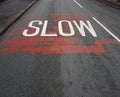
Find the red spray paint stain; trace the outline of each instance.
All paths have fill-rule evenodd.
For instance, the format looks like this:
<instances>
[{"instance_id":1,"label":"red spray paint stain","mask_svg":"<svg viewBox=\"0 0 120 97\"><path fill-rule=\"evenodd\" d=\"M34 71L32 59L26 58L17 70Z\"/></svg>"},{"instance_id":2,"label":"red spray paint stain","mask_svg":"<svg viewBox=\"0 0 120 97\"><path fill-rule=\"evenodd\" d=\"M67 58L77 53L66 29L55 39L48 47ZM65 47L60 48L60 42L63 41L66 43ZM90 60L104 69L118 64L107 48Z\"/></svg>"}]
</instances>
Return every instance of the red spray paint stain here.
<instances>
[{"instance_id":1,"label":"red spray paint stain","mask_svg":"<svg viewBox=\"0 0 120 97\"><path fill-rule=\"evenodd\" d=\"M1 43L0 44L0 54L12 53L16 53L18 52L34 54L36 53L47 54L92 54L90 53L99 54L103 54L107 52L107 49L105 47L106 44L116 44L118 43L114 40L98 40L94 41L93 45L91 46L77 45L76 43L76 39L74 38L65 38L61 37L55 38L42 38L38 37L28 38L23 37L21 38L16 38L9 40L4 41Z\"/></svg>"}]
</instances>

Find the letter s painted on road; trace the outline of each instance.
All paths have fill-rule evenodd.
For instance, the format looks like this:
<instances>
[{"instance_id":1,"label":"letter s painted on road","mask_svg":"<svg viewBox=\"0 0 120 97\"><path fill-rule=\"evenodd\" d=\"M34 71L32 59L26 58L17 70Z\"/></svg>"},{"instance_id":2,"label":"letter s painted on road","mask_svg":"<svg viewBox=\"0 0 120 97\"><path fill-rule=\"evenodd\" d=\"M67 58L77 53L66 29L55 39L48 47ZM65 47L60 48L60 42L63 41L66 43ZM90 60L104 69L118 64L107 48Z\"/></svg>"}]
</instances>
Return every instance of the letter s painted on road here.
<instances>
[{"instance_id":1,"label":"letter s painted on road","mask_svg":"<svg viewBox=\"0 0 120 97\"><path fill-rule=\"evenodd\" d=\"M35 29L34 33L30 33L29 35L28 31L30 30L26 29L23 31L23 36L31 37L34 36L38 35L40 31L40 28L32 25L34 24L32 23L36 23L35 22L39 24L37 25L42 25L43 24L42 21L38 20L34 20L29 23L28 27Z\"/></svg>"}]
</instances>

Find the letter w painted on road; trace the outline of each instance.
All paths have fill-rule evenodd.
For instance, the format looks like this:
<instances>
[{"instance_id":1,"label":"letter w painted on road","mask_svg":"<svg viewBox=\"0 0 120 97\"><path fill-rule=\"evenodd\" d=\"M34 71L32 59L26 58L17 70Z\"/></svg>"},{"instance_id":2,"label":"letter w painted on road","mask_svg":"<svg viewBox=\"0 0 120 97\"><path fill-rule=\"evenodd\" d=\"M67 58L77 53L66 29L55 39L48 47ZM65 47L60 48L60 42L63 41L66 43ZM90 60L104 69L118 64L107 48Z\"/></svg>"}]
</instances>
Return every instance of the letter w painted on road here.
<instances>
[{"instance_id":1,"label":"letter w painted on road","mask_svg":"<svg viewBox=\"0 0 120 97\"><path fill-rule=\"evenodd\" d=\"M77 27L78 31L81 33L82 36L86 36L85 30L84 30L84 27L92 34L93 37L97 37L97 35L93 27L92 27L92 25L91 25L90 21L87 20L86 22L88 23L86 25L84 21L79 21L80 24L77 24L77 22L76 21L73 21L74 24L75 24L76 27ZM88 25L87 25L88 24Z\"/></svg>"}]
</instances>

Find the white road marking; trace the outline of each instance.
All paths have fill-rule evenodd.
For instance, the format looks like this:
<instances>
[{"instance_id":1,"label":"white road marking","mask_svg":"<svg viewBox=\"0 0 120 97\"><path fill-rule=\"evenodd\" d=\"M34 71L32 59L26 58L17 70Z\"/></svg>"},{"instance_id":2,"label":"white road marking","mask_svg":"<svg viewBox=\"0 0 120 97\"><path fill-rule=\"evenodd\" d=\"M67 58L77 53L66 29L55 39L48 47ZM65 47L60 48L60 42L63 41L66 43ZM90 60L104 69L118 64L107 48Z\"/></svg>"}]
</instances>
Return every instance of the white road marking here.
<instances>
[{"instance_id":1,"label":"white road marking","mask_svg":"<svg viewBox=\"0 0 120 97\"><path fill-rule=\"evenodd\" d=\"M117 37L107 28L94 17L91 17L104 29L112 36L120 43L120 39Z\"/></svg>"},{"instance_id":2,"label":"white road marking","mask_svg":"<svg viewBox=\"0 0 120 97\"><path fill-rule=\"evenodd\" d=\"M75 0L72 0L81 8L82 8L84 7Z\"/></svg>"}]
</instances>

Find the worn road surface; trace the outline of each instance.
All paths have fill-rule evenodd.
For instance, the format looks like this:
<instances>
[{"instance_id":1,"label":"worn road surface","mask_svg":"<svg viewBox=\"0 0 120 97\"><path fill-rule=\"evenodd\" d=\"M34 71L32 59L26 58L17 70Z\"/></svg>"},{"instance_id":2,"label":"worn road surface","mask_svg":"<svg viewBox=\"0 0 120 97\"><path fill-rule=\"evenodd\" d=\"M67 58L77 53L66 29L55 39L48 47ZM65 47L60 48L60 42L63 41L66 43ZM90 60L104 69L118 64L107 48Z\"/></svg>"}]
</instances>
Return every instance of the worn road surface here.
<instances>
[{"instance_id":1,"label":"worn road surface","mask_svg":"<svg viewBox=\"0 0 120 97\"><path fill-rule=\"evenodd\" d=\"M120 97L120 15L120 11L98 2L94 0L40 0L27 12L3 34L0 38L0 97Z\"/></svg>"},{"instance_id":2,"label":"worn road surface","mask_svg":"<svg viewBox=\"0 0 120 97\"><path fill-rule=\"evenodd\" d=\"M7 25L10 21L10 19L13 19L14 17L15 16L22 10L26 8L26 6L27 6L34 0L3 0L2 4L1 2L0 5L0 29L1 29Z\"/></svg>"}]
</instances>

